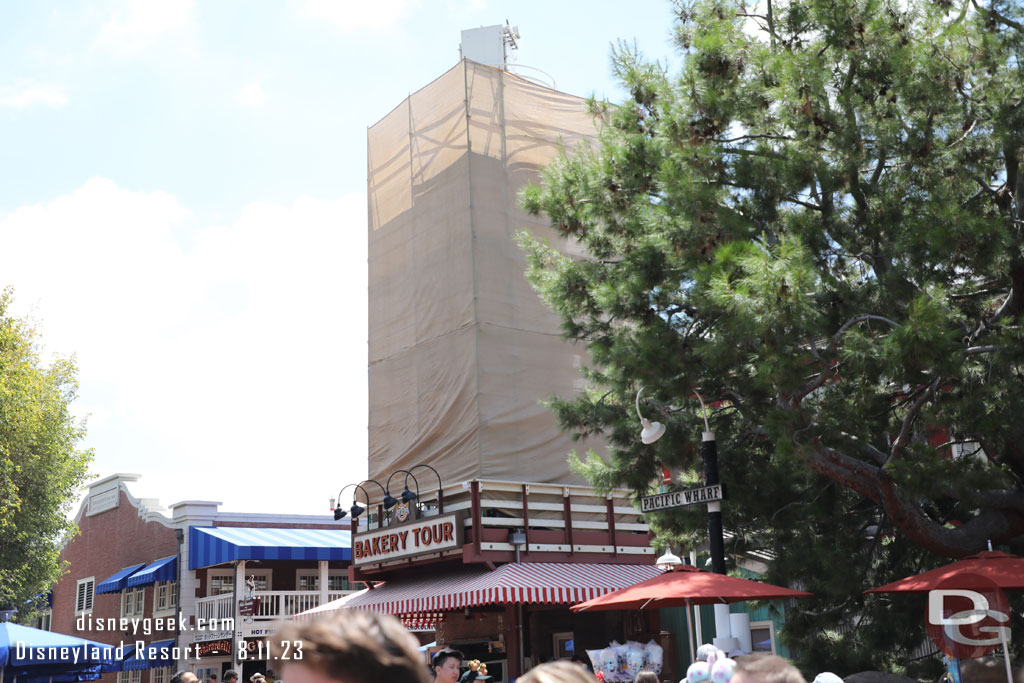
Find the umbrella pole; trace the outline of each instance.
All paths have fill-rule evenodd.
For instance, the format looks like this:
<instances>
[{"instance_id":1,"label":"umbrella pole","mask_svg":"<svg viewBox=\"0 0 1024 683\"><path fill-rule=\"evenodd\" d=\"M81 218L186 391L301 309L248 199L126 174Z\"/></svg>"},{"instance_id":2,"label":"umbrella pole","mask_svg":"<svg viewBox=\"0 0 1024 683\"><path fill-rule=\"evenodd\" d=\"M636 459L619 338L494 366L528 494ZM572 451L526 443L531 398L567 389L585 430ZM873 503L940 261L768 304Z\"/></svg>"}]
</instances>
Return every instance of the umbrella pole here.
<instances>
[{"instance_id":1,"label":"umbrella pole","mask_svg":"<svg viewBox=\"0 0 1024 683\"><path fill-rule=\"evenodd\" d=\"M1007 683L1013 683L1013 678L1011 664L1009 656L1007 640L1006 639L1006 629L1001 627L999 628L1000 634L1005 666L1006 669Z\"/></svg>"},{"instance_id":2,"label":"umbrella pole","mask_svg":"<svg viewBox=\"0 0 1024 683\"><path fill-rule=\"evenodd\" d=\"M686 600L686 612L688 632L688 640L687 642L691 663L695 661L695 651L693 627L691 616L691 605L689 600Z\"/></svg>"}]
</instances>

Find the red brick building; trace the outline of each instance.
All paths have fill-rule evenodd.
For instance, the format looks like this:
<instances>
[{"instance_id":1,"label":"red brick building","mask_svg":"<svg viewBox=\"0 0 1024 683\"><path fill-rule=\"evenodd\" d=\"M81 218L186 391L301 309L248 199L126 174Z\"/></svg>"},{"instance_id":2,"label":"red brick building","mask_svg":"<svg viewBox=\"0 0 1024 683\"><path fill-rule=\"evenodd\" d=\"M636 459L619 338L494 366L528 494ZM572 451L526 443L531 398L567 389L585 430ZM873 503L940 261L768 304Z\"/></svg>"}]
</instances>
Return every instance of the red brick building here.
<instances>
[{"instance_id":1,"label":"red brick building","mask_svg":"<svg viewBox=\"0 0 1024 683\"><path fill-rule=\"evenodd\" d=\"M124 647L124 672L105 675L104 681L126 683L165 683L176 669L190 669L202 678L234 667L246 680L251 673L267 671L267 663L249 645L271 634L277 620L350 593L346 566L351 555L349 531L340 529L331 517L220 512L217 501L183 501L163 509L156 500L135 498L127 488L139 475L118 474L91 483L76 520L81 532L61 550L70 570L53 588L52 630Z\"/></svg>"}]
</instances>

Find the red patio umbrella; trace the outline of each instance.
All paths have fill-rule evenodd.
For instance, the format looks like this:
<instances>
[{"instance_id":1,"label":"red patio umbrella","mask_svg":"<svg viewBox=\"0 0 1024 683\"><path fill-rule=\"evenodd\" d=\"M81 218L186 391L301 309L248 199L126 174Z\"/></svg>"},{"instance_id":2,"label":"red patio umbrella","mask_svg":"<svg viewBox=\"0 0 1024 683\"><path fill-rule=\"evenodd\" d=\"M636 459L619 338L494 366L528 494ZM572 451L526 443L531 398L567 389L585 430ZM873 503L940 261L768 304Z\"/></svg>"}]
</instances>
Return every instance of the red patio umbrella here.
<instances>
[{"instance_id":1,"label":"red patio umbrella","mask_svg":"<svg viewBox=\"0 0 1024 683\"><path fill-rule=\"evenodd\" d=\"M750 580L710 572L688 565L682 565L670 571L626 588L571 606L572 611L596 610L622 610L687 606L688 643L693 643L693 632L689 609L691 605L726 603L747 600L808 597L810 593Z\"/></svg>"},{"instance_id":2,"label":"red patio umbrella","mask_svg":"<svg viewBox=\"0 0 1024 683\"><path fill-rule=\"evenodd\" d=\"M808 597L810 593L756 581L709 572L689 565L682 565L673 570L629 587L571 606L572 611L597 610L621 610L670 607L733 602L749 600Z\"/></svg>"},{"instance_id":3,"label":"red patio umbrella","mask_svg":"<svg viewBox=\"0 0 1024 683\"><path fill-rule=\"evenodd\" d=\"M997 551L989 550L932 570L865 591L867 593L926 592L940 588L947 589L982 590L989 589L994 585L1006 590L1024 590L1024 558ZM1004 660L1008 681L1013 680L1007 645L1003 640Z\"/></svg>"},{"instance_id":4,"label":"red patio umbrella","mask_svg":"<svg viewBox=\"0 0 1024 683\"><path fill-rule=\"evenodd\" d=\"M993 584L1003 589L1012 590L1024 590L1024 558L997 551L986 551L923 573L905 578L889 584L867 590L866 593L913 592L926 592L940 587L969 589L984 588Z\"/></svg>"}]
</instances>

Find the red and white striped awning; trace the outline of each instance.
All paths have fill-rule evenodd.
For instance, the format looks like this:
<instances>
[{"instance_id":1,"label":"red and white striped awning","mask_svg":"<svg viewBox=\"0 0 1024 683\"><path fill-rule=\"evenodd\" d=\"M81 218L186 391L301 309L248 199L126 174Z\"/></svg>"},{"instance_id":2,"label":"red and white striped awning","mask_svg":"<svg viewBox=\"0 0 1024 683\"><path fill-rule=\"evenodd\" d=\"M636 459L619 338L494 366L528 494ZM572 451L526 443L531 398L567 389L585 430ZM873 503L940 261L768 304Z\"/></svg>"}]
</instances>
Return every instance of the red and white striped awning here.
<instances>
[{"instance_id":1,"label":"red and white striped awning","mask_svg":"<svg viewBox=\"0 0 1024 683\"><path fill-rule=\"evenodd\" d=\"M345 603L345 607L394 614L410 614L453 610L491 604L524 603L579 603L638 583L663 573L656 566L648 565L555 563L505 564L492 571L482 567L467 567L441 575L408 580L394 580L356 596Z\"/></svg>"}]
</instances>

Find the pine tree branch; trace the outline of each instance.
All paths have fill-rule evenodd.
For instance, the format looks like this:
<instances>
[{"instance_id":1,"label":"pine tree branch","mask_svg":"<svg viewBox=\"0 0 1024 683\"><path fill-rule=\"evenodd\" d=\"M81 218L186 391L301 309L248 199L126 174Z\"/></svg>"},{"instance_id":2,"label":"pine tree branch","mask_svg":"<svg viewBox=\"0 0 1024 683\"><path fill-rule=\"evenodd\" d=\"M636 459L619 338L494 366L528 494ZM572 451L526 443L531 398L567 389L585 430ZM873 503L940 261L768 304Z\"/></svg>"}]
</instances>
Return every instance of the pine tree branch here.
<instances>
[{"instance_id":1,"label":"pine tree branch","mask_svg":"<svg viewBox=\"0 0 1024 683\"><path fill-rule=\"evenodd\" d=\"M872 320L884 322L893 327L900 327L900 324L888 318L881 316L870 314L862 314L849 320L841 326L837 332L832 335L832 340L826 352L832 354L836 352L840 340L843 334L853 325Z\"/></svg>"},{"instance_id":2,"label":"pine tree branch","mask_svg":"<svg viewBox=\"0 0 1024 683\"><path fill-rule=\"evenodd\" d=\"M887 457L886 453L868 443L863 441L855 435L849 434L845 432L840 432L841 436L851 442L873 460L877 465L883 465L886 461Z\"/></svg>"},{"instance_id":3,"label":"pine tree branch","mask_svg":"<svg viewBox=\"0 0 1024 683\"><path fill-rule=\"evenodd\" d=\"M910 541L934 553L955 558L964 557L982 551L988 539L998 542L1021 535L1024 531L1024 508L984 510L959 527L950 529L929 518L917 503L903 497L894 483L881 468L872 466L824 445L816 444L810 458L810 465L819 472L882 506L883 510Z\"/></svg>"},{"instance_id":4,"label":"pine tree branch","mask_svg":"<svg viewBox=\"0 0 1024 683\"><path fill-rule=\"evenodd\" d=\"M876 165L869 182L869 187L872 192L876 191L882 173L885 167L885 163L887 159L887 152L884 148L880 154Z\"/></svg>"},{"instance_id":5,"label":"pine tree branch","mask_svg":"<svg viewBox=\"0 0 1024 683\"><path fill-rule=\"evenodd\" d=\"M972 501L981 508L988 508L1001 509L1005 508L1017 511L1024 510L1024 491L999 489L997 490L987 490L977 491Z\"/></svg>"},{"instance_id":6,"label":"pine tree branch","mask_svg":"<svg viewBox=\"0 0 1024 683\"><path fill-rule=\"evenodd\" d=\"M966 356L977 355L1000 351L1004 347L990 345L988 346L980 346L970 347L961 352Z\"/></svg>"},{"instance_id":7,"label":"pine tree branch","mask_svg":"<svg viewBox=\"0 0 1024 683\"><path fill-rule=\"evenodd\" d=\"M914 402L908 410L904 418L899 434L892 444L886 463L899 456L909 441L912 433L913 426L922 408L934 396L943 378L939 375L921 394Z\"/></svg>"},{"instance_id":8,"label":"pine tree branch","mask_svg":"<svg viewBox=\"0 0 1024 683\"><path fill-rule=\"evenodd\" d=\"M946 150L950 149L956 146L965 140L970 134L973 130L977 122L977 119L972 119L969 126L965 131L960 138L946 146Z\"/></svg>"},{"instance_id":9,"label":"pine tree branch","mask_svg":"<svg viewBox=\"0 0 1024 683\"><path fill-rule=\"evenodd\" d=\"M1023 25L1004 16L992 8L984 8L980 6L976 0L972 0L972 4L979 13L987 14L998 22L1019 32L1024 32L1024 25Z\"/></svg>"},{"instance_id":10,"label":"pine tree branch","mask_svg":"<svg viewBox=\"0 0 1024 683\"><path fill-rule=\"evenodd\" d=\"M961 294L951 294L948 298L955 300L965 299L980 296L985 296L995 294L1004 294L1008 291L1004 288L989 288Z\"/></svg>"},{"instance_id":11,"label":"pine tree branch","mask_svg":"<svg viewBox=\"0 0 1024 683\"><path fill-rule=\"evenodd\" d=\"M785 197L780 199L780 202L784 202L793 203L804 207L813 210L821 212L824 208L822 206L807 202L790 197Z\"/></svg>"}]
</instances>

